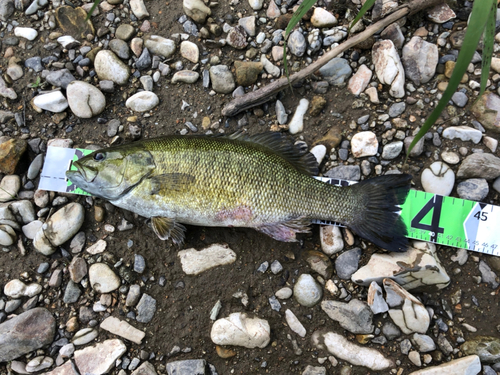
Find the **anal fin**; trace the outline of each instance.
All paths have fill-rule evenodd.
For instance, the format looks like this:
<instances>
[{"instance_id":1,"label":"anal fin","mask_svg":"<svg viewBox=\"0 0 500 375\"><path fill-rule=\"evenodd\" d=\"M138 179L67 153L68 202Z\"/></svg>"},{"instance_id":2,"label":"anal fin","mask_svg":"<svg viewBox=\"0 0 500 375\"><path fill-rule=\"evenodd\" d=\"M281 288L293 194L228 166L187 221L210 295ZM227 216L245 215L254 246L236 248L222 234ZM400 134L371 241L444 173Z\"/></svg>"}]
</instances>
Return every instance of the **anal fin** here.
<instances>
[{"instance_id":1,"label":"anal fin","mask_svg":"<svg viewBox=\"0 0 500 375\"><path fill-rule=\"evenodd\" d=\"M153 230L160 239L165 240L172 238L173 242L179 245L184 242L186 228L182 224L178 223L173 219L164 217L152 217L151 222Z\"/></svg>"},{"instance_id":2,"label":"anal fin","mask_svg":"<svg viewBox=\"0 0 500 375\"><path fill-rule=\"evenodd\" d=\"M296 236L297 233L309 233L311 221L306 219L299 218L284 222L272 223L263 225L255 228L257 230L271 237L276 240L284 242L293 242L297 241Z\"/></svg>"}]
</instances>

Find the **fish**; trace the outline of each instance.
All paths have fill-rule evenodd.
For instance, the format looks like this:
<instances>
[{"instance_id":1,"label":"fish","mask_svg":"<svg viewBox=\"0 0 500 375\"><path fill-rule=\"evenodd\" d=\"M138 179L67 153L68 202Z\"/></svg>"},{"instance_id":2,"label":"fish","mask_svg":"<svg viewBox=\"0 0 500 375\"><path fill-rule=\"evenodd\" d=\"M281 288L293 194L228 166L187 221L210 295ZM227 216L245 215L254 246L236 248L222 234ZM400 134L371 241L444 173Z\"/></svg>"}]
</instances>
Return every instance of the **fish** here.
<instances>
[{"instance_id":1,"label":"fish","mask_svg":"<svg viewBox=\"0 0 500 375\"><path fill-rule=\"evenodd\" d=\"M409 193L411 176L407 174L377 176L346 187L337 187L313 178L318 172L318 165L314 156L278 132L268 132L251 136L243 133L221 136L186 136L174 135L142 140L95 151L73 163L73 167L65 175L74 185L95 196L149 219L153 230L161 240L170 239L179 246L184 242L186 228L183 224L211 227L244 227L253 228L279 241L288 242L297 241L297 233L310 233L312 219L340 222L361 237L386 250L398 252L407 250L407 229L400 215L400 208Z\"/></svg>"}]
</instances>

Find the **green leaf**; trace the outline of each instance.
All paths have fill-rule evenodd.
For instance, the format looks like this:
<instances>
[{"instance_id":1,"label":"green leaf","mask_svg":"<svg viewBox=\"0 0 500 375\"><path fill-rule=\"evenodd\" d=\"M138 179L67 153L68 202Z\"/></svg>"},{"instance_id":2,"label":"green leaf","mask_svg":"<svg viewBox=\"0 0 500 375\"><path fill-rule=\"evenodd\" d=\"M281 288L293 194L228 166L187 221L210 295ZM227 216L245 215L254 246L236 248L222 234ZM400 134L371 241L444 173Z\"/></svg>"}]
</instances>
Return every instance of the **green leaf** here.
<instances>
[{"instance_id":1,"label":"green leaf","mask_svg":"<svg viewBox=\"0 0 500 375\"><path fill-rule=\"evenodd\" d=\"M436 107L429 116L420 130L410 145L405 160L406 164L409 155L416 143L423 137L436 121L439 117L458 87L463 76L475 52L488 20L492 9L491 5L493 0L475 0L466 33L465 34L463 44L459 54L451 77L449 81L448 85Z\"/></svg>"},{"instance_id":2,"label":"green leaf","mask_svg":"<svg viewBox=\"0 0 500 375\"><path fill-rule=\"evenodd\" d=\"M376 0L367 0L364 4L355 18L351 23L351 24L348 31L350 32L350 31L354 26L364 15L368 10L372 7Z\"/></svg>"},{"instance_id":3,"label":"green leaf","mask_svg":"<svg viewBox=\"0 0 500 375\"><path fill-rule=\"evenodd\" d=\"M493 51L494 40L496 23L496 0L491 0L490 13L486 24L486 28L484 34L484 41L482 61L481 76L481 83L479 97L484 93L488 79Z\"/></svg>"}]
</instances>

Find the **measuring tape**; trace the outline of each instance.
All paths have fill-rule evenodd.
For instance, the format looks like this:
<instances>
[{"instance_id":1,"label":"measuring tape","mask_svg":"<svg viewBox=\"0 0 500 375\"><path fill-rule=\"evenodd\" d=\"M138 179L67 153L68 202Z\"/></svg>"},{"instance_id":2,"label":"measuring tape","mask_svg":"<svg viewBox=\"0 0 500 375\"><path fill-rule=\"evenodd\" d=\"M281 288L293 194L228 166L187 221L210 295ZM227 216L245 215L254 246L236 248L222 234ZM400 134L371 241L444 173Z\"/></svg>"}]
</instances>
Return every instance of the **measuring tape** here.
<instances>
[{"instance_id":1,"label":"measuring tape","mask_svg":"<svg viewBox=\"0 0 500 375\"><path fill-rule=\"evenodd\" d=\"M410 189L407 199L401 207L401 217L408 230L408 238L484 253L492 255L500 256L500 229L498 223L500 223L500 207L488 204L425 192ZM333 178L315 177L324 182L338 186L348 186L357 182L347 181ZM327 225L341 225L337 223L315 220L313 223Z\"/></svg>"},{"instance_id":2,"label":"measuring tape","mask_svg":"<svg viewBox=\"0 0 500 375\"><path fill-rule=\"evenodd\" d=\"M401 207L401 217L408 230L408 238L494 255L500 256L500 207L492 205L414 190L410 190L407 199ZM74 169L72 162L93 152L92 150L48 147L44 165L40 178L39 189L85 195L91 195L73 185L66 177L65 172L69 169ZM321 177L315 177L324 182L338 186L349 186L357 182ZM343 226L338 223L316 220L312 222L316 224Z\"/></svg>"}]
</instances>

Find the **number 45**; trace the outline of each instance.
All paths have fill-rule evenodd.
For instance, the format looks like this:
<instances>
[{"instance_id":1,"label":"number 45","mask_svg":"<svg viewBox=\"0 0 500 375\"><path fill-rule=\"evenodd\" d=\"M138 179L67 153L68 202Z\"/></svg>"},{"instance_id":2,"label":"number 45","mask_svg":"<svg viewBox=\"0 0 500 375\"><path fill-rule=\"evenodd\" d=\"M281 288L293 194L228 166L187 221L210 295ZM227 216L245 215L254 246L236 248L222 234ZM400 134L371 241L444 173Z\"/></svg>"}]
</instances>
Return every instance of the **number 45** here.
<instances>
[{"instance_id":1,"label":"number 45","mask_svg":"<svg viewBox=\"0 0 500 375\"><path fill-rule=\"evenodd\" d=\"M479 211L473 216L478 220L485 221L487 221L488 217L487 216L487 212L483 212Z\"/></svg>"}]
</instances>

